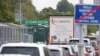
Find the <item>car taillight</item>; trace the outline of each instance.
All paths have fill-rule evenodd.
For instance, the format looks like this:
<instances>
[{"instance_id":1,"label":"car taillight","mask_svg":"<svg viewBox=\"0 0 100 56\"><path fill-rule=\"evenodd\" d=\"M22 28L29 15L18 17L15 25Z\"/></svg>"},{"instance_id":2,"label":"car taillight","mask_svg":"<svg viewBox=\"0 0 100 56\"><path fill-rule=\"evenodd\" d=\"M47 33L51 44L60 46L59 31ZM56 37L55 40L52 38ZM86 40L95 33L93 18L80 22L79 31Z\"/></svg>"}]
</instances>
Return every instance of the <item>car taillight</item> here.
<instances>
[{"instance_id":1,"label":"car taillight","mask_svg":"<svg viewBox=\"0 0 100 56\"><path fill-rule=\"evenodd\" d=\"M69 55L67 56L74 56L69 53Z\"/></svg>"},{"instance_id":2,"label":"car taillight","mask_svg":"<svg viewBox=\"0 0 100 56\"><path fill-rule=\"evenodd\" d=\"M89 56L89 54L84 54L84 56Z\"/></svg>"}]
</instances>

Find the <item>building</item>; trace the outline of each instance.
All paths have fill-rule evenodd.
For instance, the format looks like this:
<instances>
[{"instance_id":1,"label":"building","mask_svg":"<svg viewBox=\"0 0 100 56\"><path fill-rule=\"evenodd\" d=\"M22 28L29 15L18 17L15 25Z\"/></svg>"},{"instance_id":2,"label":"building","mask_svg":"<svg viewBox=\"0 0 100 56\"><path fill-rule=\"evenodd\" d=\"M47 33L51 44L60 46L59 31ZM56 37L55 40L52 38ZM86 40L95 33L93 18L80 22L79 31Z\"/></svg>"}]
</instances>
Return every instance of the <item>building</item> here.
<instances>
[{"instance_id":1,"label":"building","mask_svg":"<svg viewBox=\"0 0 100 56\"><path fill-rule=\"evenodd\" d=\"M33 36L29 34L28 33L28 28L24 26L10 23L0 23L0 45L5 43L9 43L20 42L33 42Z\"/></svg>"}]
</instances>

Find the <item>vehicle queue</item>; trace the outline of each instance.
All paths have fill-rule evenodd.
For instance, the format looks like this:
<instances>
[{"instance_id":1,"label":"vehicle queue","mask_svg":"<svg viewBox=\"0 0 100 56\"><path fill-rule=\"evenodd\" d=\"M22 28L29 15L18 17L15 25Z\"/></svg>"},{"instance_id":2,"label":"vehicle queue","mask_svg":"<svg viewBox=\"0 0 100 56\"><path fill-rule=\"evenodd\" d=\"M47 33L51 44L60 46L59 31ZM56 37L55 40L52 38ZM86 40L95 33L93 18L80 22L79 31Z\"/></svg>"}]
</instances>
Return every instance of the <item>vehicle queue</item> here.
<instances>
[{"instance_id":1,"label":"vehicle queue","mask_svg":"<svg viewBox=\"0 0 100 56\"><path fill-rule=\"evenodd\" d=\"M68 43L64 44L60 44L62 43L58 44L54 43L56 44L48 44L48 45L41 43L11 43L3 44L0 48L0 56L78 56L78 48L79 38L73 38L69 40ZM91 39L88 37L83 39L84 45L84 56L98 56L98 51L97 44L95 43L95 46L94 43L95 41L96 43L97 42L95 38L97 37L94 37L94 39Z\"/></svg>"}]
</instances>

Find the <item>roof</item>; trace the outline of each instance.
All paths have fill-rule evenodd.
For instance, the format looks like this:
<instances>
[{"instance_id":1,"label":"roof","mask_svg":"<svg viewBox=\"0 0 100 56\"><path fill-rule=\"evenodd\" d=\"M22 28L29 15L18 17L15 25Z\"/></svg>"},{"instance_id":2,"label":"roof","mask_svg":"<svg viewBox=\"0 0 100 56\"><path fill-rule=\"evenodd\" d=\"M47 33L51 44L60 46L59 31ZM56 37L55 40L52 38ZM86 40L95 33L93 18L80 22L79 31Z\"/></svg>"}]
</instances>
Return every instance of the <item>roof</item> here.
<instances>
[{"instance_id":1,"label":"roof","mask_svg":"<svg viewBox=\"0 0 100 56\"><path fill-rule=\"evenodd\" d=\"M0 26L9 26L7 25L0 23Z\"/></svg>"},{"instance_id":2,"label":"roof","mask_svg":"<svg viewBox=\"0 0 100 56\"><path fill-rule=\"evenodd\" d=\"M72 16L73 17L75 15L48 15L51 16Z\"/></svg>"},{"instance_id":3,"label":"roof","mask_svg":"<svg viewBox=\"0 0 100 56\"><path fill-rule=\"evenodd\" d=\"M91 43L90 40L91 39L85 38L82 39L85 40L89 42L90 43ZM73 38L68 41L73 40L81 40L78 38Z\"/></svg>"},{"instance_id":4,"label":"roof","mask_svg":"<svg viewBox=\"0 0 100 56\"><path fill-rule=\"evenodd\" d=\"M87 36L86 37L92 38L90 37L95 38L98 36L96 35L89 35Z\"/></svg>"},{"instance_id":5,"label":"roof","mask_svg":"<svg viewBox=\"0 0 100 56\"><path fill-rule=\"evenodd\" d=\"M12 27L17 27L24 28L28 28L25 26L16 24L10 23L6 23L4 24Z\"/></svg>"},{"instance_id":6,"label":"roof","mask_svg":"<svg viewBox=\"0 0 100 56\"><path fill-rule=\"evenodd\" d=\"M68 47L68 48L72 46L69 45L49 45L47 46L56 47Z\"/></svg>"},{"instance_id":7,"label":"roof","mask_svg":"<svg viewBox=\"0 0 100 56\"><path fill-rule=\"evenodd\" d=\"M4 44L1 46L10 46L13 47L11 46L16 47L40 47L47 46L43 44L31 43L7 43L9 44Z\"/></svg>"},{"instance_id":8,"label":"roof","mask_svg":"<svg viewBox=\"0 0 100 56\"><path fill-rule=\"evenodd\" d=\"M80 38L71 38L73 39L69 39L72 40L80 40ZM88 40L90 39L84 38L82 39L84 40Z\"/></svg>"},{"instance_id":9,"label":"roof","mask_svg":"<svg viewBox=\"0 0 100 56\"><path fill-rule=\"evenodd\" d=\"M62 49L56 46L46 46L50 49L56 50L60 50Z\"/></svg>"}]
</instances>

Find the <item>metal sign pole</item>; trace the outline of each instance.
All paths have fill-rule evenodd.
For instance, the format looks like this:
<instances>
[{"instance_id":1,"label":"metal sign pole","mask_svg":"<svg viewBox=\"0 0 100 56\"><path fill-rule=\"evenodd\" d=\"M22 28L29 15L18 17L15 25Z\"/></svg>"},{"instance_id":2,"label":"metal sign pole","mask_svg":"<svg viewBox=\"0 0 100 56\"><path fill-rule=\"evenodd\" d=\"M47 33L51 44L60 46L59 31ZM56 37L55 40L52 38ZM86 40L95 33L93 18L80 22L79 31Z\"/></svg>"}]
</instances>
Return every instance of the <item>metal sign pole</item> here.
<instances>
[{"instance_id":1,"label":"metal sign pole","mask_svg":"<svg viewBox=\"0 0 100 56\"><path fill-rule=\"evenodd\" d=\"M80 43L78 45L78 56L84 56L84 50L83 52L84 48L83 50L84 47L82 34L83 30L82 32L83 28L82 30L82 24L80 24ZM80 4L83 4L83 0L80 0Z\"/></svg>"},{"instance_id":2,"label":"metal sign pole","mask_svg":"<svg viewBox=\"0 0 100 56\"><path fill-rule=\"evenodd\" d=\"M100 23L99 26L99 36L97 38L98 45L99 55L100 56Z\"/></svg>"},{"instance_id":3,"label":"metal sign pole","mask_svg":"<svg viewBox=\"0 0 100 56\"><path fill-rule=\"evenodd\" d=\"M83 4L83 0L80 0L80 4Z\"/></svg>"},{"instance_id":4,"label":"metal sign pole","mask_svg":"<svg viewBox=\"0 0 100 56\"><path fill-rule=\"evenodd\" d=\"M83 50L84 46L82 34L83 30L82 32L82 24L80 24L80 43L78 45L78 56L84 56L84 50L83 52L84 48Z\"/></svg>"},{"instance_id":5,"label":"metal sign pole","mask_svg":"<svg viewBox=\"0 0 100 56\"><path fill-rule=\"evenodd\" d=\"M98 52L99 55L97 56L100 56L100 24L98 25L99 27L99 36L98 34L97 39L98 47L97 47L99 51L98 50L99 54ZM100 0L94 0L94 5L99 5L100 7L100 2L99 4Z\"/></svg>"}]
</instances>

